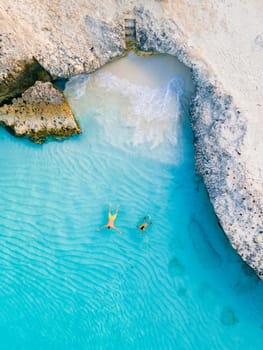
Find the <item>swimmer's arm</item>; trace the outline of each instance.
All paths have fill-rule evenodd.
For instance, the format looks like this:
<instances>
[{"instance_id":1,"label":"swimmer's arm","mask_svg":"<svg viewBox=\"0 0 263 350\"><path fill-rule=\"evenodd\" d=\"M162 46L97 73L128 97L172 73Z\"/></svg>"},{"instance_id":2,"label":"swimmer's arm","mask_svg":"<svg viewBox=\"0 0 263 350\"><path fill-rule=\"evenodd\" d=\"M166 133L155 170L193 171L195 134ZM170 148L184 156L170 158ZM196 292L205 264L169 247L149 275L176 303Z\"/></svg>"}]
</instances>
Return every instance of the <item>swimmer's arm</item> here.
<instances>
[{"instance_id":1,"label":"swimmer's arm","mask_svg":"<svg viewBox=\"0 0 263 350\"><path fill-rule=\"evenodd\" d=\"M121 233L123 232L116 227L112 227L112 229L113 229L119 233L119 234L123 234Z\"/></svg>"},{"instance_id":2,"label":"swimmer's arm","mask_svg":"<svg viewBox=\"0 0 263 350\"><path fill-rule=\"evenodd\" d=\"M104 225L104 226L97 228L97 230L101 230L107 227L107 225Z\"/></svg>"}]
</instances>

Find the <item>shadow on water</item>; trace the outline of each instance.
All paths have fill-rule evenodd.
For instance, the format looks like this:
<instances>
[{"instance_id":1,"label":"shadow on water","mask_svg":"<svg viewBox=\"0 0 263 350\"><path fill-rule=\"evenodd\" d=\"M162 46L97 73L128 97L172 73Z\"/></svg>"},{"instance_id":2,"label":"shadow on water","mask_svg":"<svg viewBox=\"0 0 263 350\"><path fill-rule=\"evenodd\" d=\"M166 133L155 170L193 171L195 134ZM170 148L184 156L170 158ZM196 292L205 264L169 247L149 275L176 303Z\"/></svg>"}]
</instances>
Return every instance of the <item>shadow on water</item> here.
<instances>
[{"instance_id":1,"label":"shadow on water","mask_svg":"<svg viewBox=\"0 0 263 350\"><path fill-rule=\"evenodd\" d=\"M52 83L62 91L64 91L67 83L70 80L66 78L57 78L57 79L52 82Z\"/></svg>"},{"instance_id":2,"label":"shadow on water","mask_svg":"<svg viewBox=\"0 0 263 350\"><path fill-rule=\"evenodd\" d=\"M216 250L211 243L208 236L206 232L196 217L191 217L189 225L189 237L195 251L198 259L202 265L207 268L217 268L221 265L222 261L220 256Z\"/></svg>"}]
</instances>

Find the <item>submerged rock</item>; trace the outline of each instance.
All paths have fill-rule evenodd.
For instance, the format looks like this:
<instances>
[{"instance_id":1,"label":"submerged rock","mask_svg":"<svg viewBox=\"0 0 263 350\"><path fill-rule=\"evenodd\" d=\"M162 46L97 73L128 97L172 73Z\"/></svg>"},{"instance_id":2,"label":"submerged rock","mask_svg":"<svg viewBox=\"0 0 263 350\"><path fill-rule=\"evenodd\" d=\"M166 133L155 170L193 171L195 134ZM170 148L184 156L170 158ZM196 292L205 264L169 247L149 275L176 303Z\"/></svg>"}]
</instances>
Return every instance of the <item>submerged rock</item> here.
<instances>
[{"instance_id":1,"label":"submerged rock","mask_svg":"<svg viewBox=\"0 0 263 350\"><path fill-rule=\"evenodd\" d=\"M43 82L37 81L34 85L28 89L23 93L21 98L13 99L12 104L2 106L0 109L0 124L8 130L8 131L16 136L26 136L32 141L39 144L43 143L48 136L61 139L76 134L80 134L80 129L68 104L62 92L60 91L49 82Z\"/></svg>"},{"instance_id":2,"label":"submerged rock","mask_svg":"<svg viewBox=\"0 0 263 350\"><path fill-rule=\"evenodd\" d=\"M168 271L171 277L174 277L183 275L185 273L185 269L181 262L176 258L178 257L174 257L169 263L168 267Z\"/></svg>"},{"instance_id":3,"label":"submerged rock","mask_svg":"<svg viewBox=\"0 0 263 350\"><path fill-rule=\"evenodd\" d=\"M225 326L230 326L234 325L239 322L239 321L236 316L232 308L230 307L226 307L222 309L221 314L220 321L221 319L222 324L227 325Z\"/></svg>"}]
</instances>

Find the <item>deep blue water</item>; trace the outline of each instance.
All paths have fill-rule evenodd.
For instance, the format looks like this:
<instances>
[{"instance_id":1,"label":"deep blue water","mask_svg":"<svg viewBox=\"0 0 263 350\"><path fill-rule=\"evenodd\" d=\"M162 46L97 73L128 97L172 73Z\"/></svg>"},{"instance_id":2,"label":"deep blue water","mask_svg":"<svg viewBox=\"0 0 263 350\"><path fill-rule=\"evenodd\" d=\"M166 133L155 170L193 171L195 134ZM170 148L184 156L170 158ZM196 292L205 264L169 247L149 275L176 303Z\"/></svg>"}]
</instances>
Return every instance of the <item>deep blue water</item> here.
<instances>
[{"instance_id":1,"label":"deep blue water","mask_svg":"<svg viewBox=\"0 0 263 350\"><path fill-rule=\"evenodd\" d=\"M226 349L251 350L263 348L263 285L232 249L219 226L201 179L195 174L192 136L187 113L189 94L185 93L187 72L176 74L172 68L166 85L148 84L140 85L118 77L106 69L89 77L74 78L67 86L66 93L83 131L83 135L61 142L50 142L41 146L13 137L4 131L0 131L1 196L0 201L0 349L54 350L105 349L199 349ZM173 58L136 58L123 59L144 68L146 63L151 76L165 65L167 69L173 64ZM107 220L108 203L121 206L116 224L122 231L122 235L108 230L97 231ZM144 235L136 227L147 213L153 217L153 224Z\"/></svg>"}]
</instances>

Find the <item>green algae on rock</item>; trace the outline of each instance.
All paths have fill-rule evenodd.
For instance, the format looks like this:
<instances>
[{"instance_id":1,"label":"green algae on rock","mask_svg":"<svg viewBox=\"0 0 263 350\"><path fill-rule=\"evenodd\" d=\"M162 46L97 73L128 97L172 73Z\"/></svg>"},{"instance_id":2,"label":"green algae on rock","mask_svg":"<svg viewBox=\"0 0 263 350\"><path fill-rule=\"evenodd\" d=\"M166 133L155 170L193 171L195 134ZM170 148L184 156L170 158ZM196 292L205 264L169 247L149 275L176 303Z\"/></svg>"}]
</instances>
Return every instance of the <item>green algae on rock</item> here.
<instances>
[{"instance_id":1,"label":"green algae on rock","mask_svg":"<svg viewBox=\"0 0 263 350\"><path fill-rule=\"evenodd\" d=\"M43 143L48 136L58 139L65 138L81 132L77 122L62 92L49 82L43 82L37 81L34 86L31 87L23 93L21 98L13 99L12 104L2 106L0 109L0 124L8 130L8 131L16 136L26 136L32 141L39 144Z\"/></svg>"}]
</instances>

